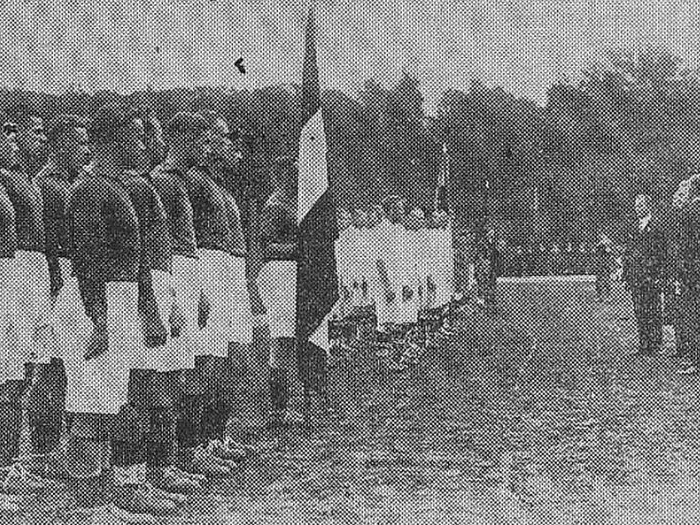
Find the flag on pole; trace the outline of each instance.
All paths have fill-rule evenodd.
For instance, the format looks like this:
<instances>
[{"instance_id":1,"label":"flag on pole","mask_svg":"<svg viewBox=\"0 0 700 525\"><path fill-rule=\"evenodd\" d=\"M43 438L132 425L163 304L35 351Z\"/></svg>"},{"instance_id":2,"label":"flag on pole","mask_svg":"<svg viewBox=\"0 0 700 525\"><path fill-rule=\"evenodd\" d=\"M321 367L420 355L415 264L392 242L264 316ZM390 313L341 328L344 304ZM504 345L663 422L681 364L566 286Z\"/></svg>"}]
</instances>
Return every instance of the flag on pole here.
<instances>
[{"instance_id":1,"label":"flag on pole","mask_svg":"<svg viewBox=\"0 0 700 525\"><path fill-rule=\"evenodd\" d=\"M442 156L439 175L435 195L435 209L449 212L450 206L448 195L450 164L450 158L446 144L443 144L442 152Z\"/></svg>"},{"instance_id":2,"label":"flag on pole","mask_svg":"<svg viewBox=\"0 0 700 525\"><path fill-rule=\"evenodd\" d=\"M302 80L302 129L300 137L298 160L298 197L297 208L299 260L297 270L297 321L296 325L297 355L300 379L307 386L314 387L318 378L319 360L326 354L318 351L328 349L327 327L331 312L339 298L334 243L338 236L334 206L330 189L326 155L326 141L320 96L320 89L316 56L314 9L312 5L308 16Z\"/></svg>"}]
</instances>

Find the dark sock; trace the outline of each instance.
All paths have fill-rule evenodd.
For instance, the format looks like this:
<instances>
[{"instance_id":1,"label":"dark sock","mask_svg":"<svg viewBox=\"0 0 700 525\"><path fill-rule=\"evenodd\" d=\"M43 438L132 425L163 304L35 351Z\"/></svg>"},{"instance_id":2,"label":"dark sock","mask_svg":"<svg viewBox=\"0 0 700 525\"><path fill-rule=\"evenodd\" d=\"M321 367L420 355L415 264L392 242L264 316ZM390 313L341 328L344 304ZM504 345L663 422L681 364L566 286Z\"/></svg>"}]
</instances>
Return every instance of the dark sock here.
<instances>
[{"instance_id":1,"label":"dark sock","mask_svg":"<svg viewBox=\"0 0 700 525\"><path fill-rule=\"evenodd\" d=\"M144 442L137 442L121 441L111 440L111 465L115 467L129 467L135 465L141 464L146 462L146 448Z\"/></svg>"},{"instance_id":2,"label":"dark sock","mask_svg":"<svg viewBox=\"0 0 700 525\"><path fill-rule=\"evenodd\" d=\"M204 410L205 396L199 395L183 395L181 399L180 406L177 416L177 421L176 430L178 446L182 449L189 449L198 446L202 440L202 422Z\"/></svg>"},{"instance_id":3,"label":"dark sock","mask_svg":"<svg viewBox=\"0 0 700 525\"><path fill-rule=\"evenodd\" d=\"M161 470L174 462L173 452L174 453L176 434L176 415L173 409L167 408L151 408L150 413L149 430L147 438L147 468L149 472Z\"/></svg>"},{"instance_id":4,"label":"dark sock","mask_svg":"<svg viewBox=\"0 0 700 525\"><path fill-rule=\"evenodd\" d=\"M52 424L42 424L31 427L31 441L34 452L40 454L46 454L55 450L59 444L61 436L61 423L59 422Z\"/></svg>"},{"instance_id":5,"label":"dark sock","mask_svg":"<svg viewBox=\"0 0 700 525\"><path fill-rule=\"evenodd\" d=\"M287 370L279 368L271 368L270 373L270 389L272 405L272 410L278 412L282 413L286 410L289 398L289 388Z\"/></svg>"},{"instance_id":6,"label":"dark sock","mask_svg":"<svg viewBox=\"0 0 700 525\"><path fill-rule=\"evenodd\" d=\"M203 427L202 438L204 442L208 442L212 440L223 440L226 426L230 412L228 405L226 401L215 397L208 402L205 408L203 420Z\"/></svg>"}]
</instances>

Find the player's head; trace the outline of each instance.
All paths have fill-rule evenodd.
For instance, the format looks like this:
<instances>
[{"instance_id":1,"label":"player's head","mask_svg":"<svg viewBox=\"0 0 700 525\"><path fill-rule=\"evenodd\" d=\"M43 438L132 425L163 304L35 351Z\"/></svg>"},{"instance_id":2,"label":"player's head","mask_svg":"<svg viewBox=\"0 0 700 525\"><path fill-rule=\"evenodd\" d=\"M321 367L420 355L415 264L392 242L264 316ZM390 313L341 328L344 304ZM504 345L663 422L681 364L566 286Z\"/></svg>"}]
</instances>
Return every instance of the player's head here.
<instances>
[{"instance_id":1,"label":"player's head","mask_svg":"<svg viewBox=\"0 0 700 525\"><path fill-rule=\"evenodd\" d=\"M391 195L385 198L382 204L385 216L393 223L398 223L403 221L405 213L405 200L397 195Z\"/></svg>"},{"instance_id":2,"label":"player's head","mask_svg":"<svg viewBox=\"0 0 700 525\"><path fill-rule=\"evenodd\" d=\"M210 153L211 143L210 139L211 135L206 121L201 115L188 112L178 112L168 121L165 127L165 135L169 148L170 156L175 156L189 167L203 164Z\"/></svg>"},{"instance_id":3,"label":"player's head","mask_svg":"<svg viewBox=\"0 0 700 525\"><path fill-rule=\"evenodd\" d=\"M432 214L432 220L433 226L437 228L441 228L447 225L448 220L449 216L444 210L440 209L435 209Z\"/></svg>"},{"instance_id":4,"label":"player's head","mask_svg":"<svg viewBox=\"0 0 700 525\"><path fill-rule=\"evenodd\" d=\"M225 118L217 112L213 110L202 110L198 114L202 116L208 125L211 135L211 143L210 162L223 163L224 166L233 167L236 161L236 155L234 142L237 138L237 133L232 133L228 124Z\"/></svg>"},{"instance_id":5,"label":"player's head","mask_svg":"<svg viewBox=\"0 0 700 525\"><path fill-rule=\"evenodd\" d=\"M643 218L647 216L651 213L651 205L652 207L651 198L646 194L638 194L635 198L635 212L638 218Z\"/></svg>"},{"instance_id":6,"label":"player's head","mask_svg":"<svg viewBox=\"0 0 700 525\"><path fill-rule=\"evenodd\" d=\"M42 165L48 156L47 139L44 127L44 121L36 112L25 106L22 106L15 109L10 118L16 126L16 141L21 157L28 167Z\"/></svg>"},{"instance_id":7,"label":"player's head","mask_svg":"<svg viewBox=\"0 0 700 525\"><path fill-rule=\"evenodd\" d=\"M345 230L349 228L353 225L353 220L352 215L348 209L344 208L339 208L337 211L337 222L339 230L341 231Z\"/></svg>"},{"instance_id":8,"label":"player's head","mask_svg":"<svg viewBox=\"0 0 700 525\"><path fill-rule=\"evenodd\" d=\"M66 174L75 177L90 160L90 149L86 121L75 115L63 114L56 117L50 121L47 134L50 150L60 165L67 170Z\"/></svg>"},{"instance_id":9,"label":"player's head","mask_svg":"<svg viewBox=\"0 0 700 525\"><path fill-rule=\"evenodd\" d=\"M414 207L408 217L407 227L413 230L418 230L422 229L425 225L425 214L421 207Z\"/></svg>"},{"instance_id":10,"label":"player's head","mask_svg":"<svg viewBox=\"0 0 700 525\"><path fill-rule=\"evenodd\" d=\"M131 106L120 104L106 104L98 109L92 121L90 129L90 137L96 157L101 156L104 162L104 157L108 156L123 169L140 169L145 163L144 158L146 153L144 124L137 111Z\"/></svg>"}]
</instances>

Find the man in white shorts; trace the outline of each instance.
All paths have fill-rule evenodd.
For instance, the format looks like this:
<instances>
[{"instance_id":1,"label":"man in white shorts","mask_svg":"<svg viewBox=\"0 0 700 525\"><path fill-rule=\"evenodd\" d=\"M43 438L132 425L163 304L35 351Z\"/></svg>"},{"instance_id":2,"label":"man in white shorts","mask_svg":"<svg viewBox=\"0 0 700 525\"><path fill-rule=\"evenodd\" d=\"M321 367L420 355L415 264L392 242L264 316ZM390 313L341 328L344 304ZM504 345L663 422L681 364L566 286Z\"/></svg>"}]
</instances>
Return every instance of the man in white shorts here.
<instances>
[{"instance_id":1,"label":"man in white shorts","mask_svg":"<svg viewBox=\"0 0 700 525\"><path fill-rule=\"evenodd\" d=\"M75 413L71 427L66 463L79 507L87 508L102 507L106 502L105 485L111 488L111 503L105 507L107 512L126 522L157 523L153 515L166 515L175 513L175 503L149 488L146 482L145 451L141 437L143 429L137 413L129 401L130 371L143 356L144 349L139 319L139 287L142 239L136 210L124 183L124 170L138 167L143 153L143 126L131 108L108 104L98 110L90 129L95 161L91 173L82 175L71 189L68 212L72 240L71 261L79 285L85 311L92 324L79 371L72 377L75 399L71 406ZM111 444L110 478L104 466Z\"/></svg>"},{"instance_id":2,"label":"man in white shorts","mask_svg":"<svg viewBox=\"0 0 700 525\"><path fill-rule=\"evenodd\" d=\"M53 350L50 345L49 329L50 299L50 280L46 252L45 233L43 219L43 201L40 188L18 161L18 154L36 159L39 151L43 149L46 140L41 119L25 115L18 119L22 123L23 147L20 151L4 137L2 161L4 165L0 167L0 187L4 189L14 209L17 248L14 259L14 284L10 298L11 341L7 349L5 364L6 391L9 411L6 421L11 422L11 426L7 427L7 453L11 459L18 456L21 431L24 424L20 404L23 395L40 381L43 366L48 366ZM43 410L49 389L39 388L31 398L33 402L28 408L28 412L37 413ZM19 483L24 485L24 468L20 465L10 471L5 484L9 486ZM38 480L37 486L46 486L42 481Z\"/></svg>"},{"instance_id":3,"label":"man in white shorts","mask_svg":"<svg viewBox=\"0 0 700 525\"><path fill-rule=\"evenodd\" d=\"M257 284L262 301L266 309L271 341L269 358L270 376L270 402L271 406L270 423L274 425L285 424L295 424L302 421L300 415L288 409L288 403L290 395L290 380L288 372L283 363L283 359L295 355L296 317L297 247L296 200L296 178L293 159L285 157L277 160L273 183L274 189L260 213L259 235L255 244L254 260L258 261Z\"/></svg>"}]
</instances>

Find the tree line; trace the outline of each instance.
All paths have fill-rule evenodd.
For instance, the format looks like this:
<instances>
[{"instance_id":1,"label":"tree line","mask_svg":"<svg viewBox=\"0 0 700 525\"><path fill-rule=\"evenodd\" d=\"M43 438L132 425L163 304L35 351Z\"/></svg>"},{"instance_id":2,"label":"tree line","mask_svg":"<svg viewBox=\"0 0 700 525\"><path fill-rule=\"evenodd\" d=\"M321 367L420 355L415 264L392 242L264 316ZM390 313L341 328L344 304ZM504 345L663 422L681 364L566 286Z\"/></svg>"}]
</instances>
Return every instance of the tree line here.
<instances>
[{"instance_id":1,"label":"tree line","mask_svg":"<svg viewBox=\"0 0 700 525\"><path fill-rule=\"evenodd\" d=\"M662 49L648 49L638 53L615 51L604 61L587 68L577 83L556 83L549 88L544 107L474 80L466 90L449 90L442 94L435 115L426 115L419 82L407 74L390 88L369 79L355 98L335 90L323 91L323 104L333 190L338 203L352 208L378 202L389 192L404 194L410 205L432 209L443 143L447 143L451 159L451 197L459 227L473 229L494 225L510 244L594 241L596 229L618 238L631 209L635 193L649 193L665 208L678 182L693 172L700 159L700 88L697 72L684 66L680 59ZM251 91L211 87L136 92L125 96L109 92L86 93L73 90L59 95L0 89L0 107L11 113L28 107L46 118L64 112L89 116L103 103L120 99L151 109L163 121L179 110L216 109L238 130L244 157L243 167L252 177L262 181L276 156L294 154L300 129L300 85L269 86Z\"/></svg>"}]
</instances>

